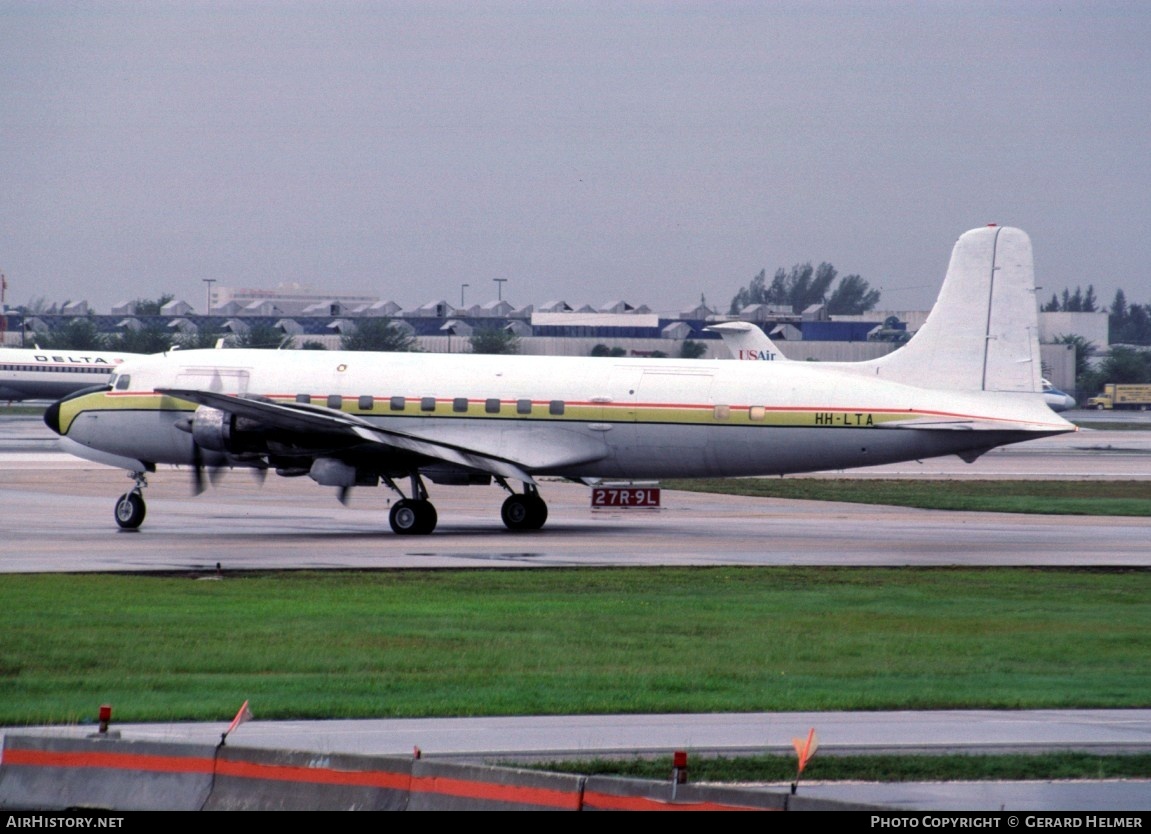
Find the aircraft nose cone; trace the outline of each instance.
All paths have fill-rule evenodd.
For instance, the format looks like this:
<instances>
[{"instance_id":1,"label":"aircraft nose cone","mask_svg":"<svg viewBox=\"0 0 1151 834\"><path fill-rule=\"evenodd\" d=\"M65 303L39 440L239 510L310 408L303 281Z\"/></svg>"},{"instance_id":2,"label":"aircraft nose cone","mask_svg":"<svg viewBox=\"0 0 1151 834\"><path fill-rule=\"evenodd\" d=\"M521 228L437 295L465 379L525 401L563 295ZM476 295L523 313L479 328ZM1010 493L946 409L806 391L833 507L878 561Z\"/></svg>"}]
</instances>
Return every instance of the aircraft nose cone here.
<instances>
[{"instance_id":1,"label":"aircraft nose cone","mask_svg":"<svg viewBox=\"0 0 1151 834\"><path fill-rule=\"evenodd\" d=\"M56 434L61 434L60 429L59 415L60 411L60 402L55 402L47 408L44 414L44 421L49 428Z\"/></svg>"}]
</instances>

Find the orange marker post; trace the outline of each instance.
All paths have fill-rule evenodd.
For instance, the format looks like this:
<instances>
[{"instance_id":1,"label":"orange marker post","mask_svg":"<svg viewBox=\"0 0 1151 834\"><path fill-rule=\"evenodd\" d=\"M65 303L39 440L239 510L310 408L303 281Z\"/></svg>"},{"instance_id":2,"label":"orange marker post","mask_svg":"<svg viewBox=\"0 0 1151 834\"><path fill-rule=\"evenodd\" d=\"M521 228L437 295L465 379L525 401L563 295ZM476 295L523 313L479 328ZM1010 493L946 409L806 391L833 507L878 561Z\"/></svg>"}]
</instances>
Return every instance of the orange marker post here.
<instances>
[{"instance_id":1,"label":"orange marker post","mask_svg":"<svg viewBox=\"0 0 1151 834\"><path fill-rule=\"evenodd\" d=\"M797 754L797 775L791 786L791 793L796 794L799 780L808 762L814 755L818 747L818 743L814 728L811 728L806 739L793 738L793 745Z\"/></svg>"}]
</instances>

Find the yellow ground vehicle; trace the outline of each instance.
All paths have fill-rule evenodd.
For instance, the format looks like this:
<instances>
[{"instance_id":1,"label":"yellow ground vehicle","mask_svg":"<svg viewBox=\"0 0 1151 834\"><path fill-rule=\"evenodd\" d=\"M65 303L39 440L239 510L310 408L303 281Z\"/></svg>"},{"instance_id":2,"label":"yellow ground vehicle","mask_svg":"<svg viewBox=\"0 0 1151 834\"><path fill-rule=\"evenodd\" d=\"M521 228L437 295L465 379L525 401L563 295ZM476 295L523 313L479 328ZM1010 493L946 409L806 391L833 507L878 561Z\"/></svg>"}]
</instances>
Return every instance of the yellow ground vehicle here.
<instances>
[{"instance_id":1,"label":"yellow ground vehicle","mask_svg":"<svg viewBox=\"0 0 1151 834\"><path fill-rule=\"evenodd\" d=\"M1085 407L1099 410L1106 409L1133 409L1146 410L1151 408L1151 384L1116 384L1110 383L1105 385L1100 395L1087 400Z\"/></svg>"}]
</instances>

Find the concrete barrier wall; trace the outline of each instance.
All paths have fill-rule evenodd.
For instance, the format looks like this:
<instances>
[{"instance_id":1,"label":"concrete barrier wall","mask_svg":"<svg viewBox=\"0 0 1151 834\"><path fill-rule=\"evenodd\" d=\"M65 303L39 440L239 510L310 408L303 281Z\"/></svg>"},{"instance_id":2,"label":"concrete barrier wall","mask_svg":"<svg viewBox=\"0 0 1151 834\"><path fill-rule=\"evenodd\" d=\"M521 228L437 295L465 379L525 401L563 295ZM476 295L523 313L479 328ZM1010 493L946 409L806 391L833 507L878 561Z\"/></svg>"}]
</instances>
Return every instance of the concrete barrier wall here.
<instances>
[{"instance_id":1,"label":"concrete barrier wall","mask_svg":"<svg viewBox=\"0 0 1151 834\"><path fill-rule=\"evenodd\" d=\"M379 757L128 741L111 738L69 738L6 735L0 765L0 808L56 810L81 807L114 810L801 810L848 809L862 807L799 798L765 790L689 785L673 786L668 782L561 774L402 757Z\"/></svg>"},{"instance_id":2,"label":"concrete barrier wall","mask_svg":"<svg viewBox=\"0 0 1151 834\"><path fill-rule=\"evenodd\" d=\"M219 750L215 783L203 810L405 810L408 802L412 765L411 758L321 754L225 747Z\"/></svg>"},{"instance_id":3,"label":"concrete barrier wall","mask_svg":"<svg viewBox=\"0 0 1151 834\"><path fill-rule=\"evenodd\" d=\"M456 764L440 761L418 760L413 763L410 810L579 810L583 776L548 773L537 771Z\"/></svg>"},{"instance_id":4,"label":"concrete barrier wall","mask_svg":"<svg viewBox=\"0 0 1151 834\"><path fill-rule=\"evenodd\" d=\"M674 786L669 782L596 776L589 776L585 781L582 811L676 811L785 810L786 795L759 790L712 786L678 785Z\"/></svg>"},{"instance_id":5,"label":"concrete barrier wall","mask_svg":"<svg viewBox=\"0 0 1151 834\"><path fill-rule=\"evenodd\" d=\"M83 807L113 810L199 810L208 798L211 789L214 765L214 748L210 746L123 741L112 738L101 739L17 736L6 734L0 765L0 808L35 808L47 810Z\"/></svg>"}]
</instances>

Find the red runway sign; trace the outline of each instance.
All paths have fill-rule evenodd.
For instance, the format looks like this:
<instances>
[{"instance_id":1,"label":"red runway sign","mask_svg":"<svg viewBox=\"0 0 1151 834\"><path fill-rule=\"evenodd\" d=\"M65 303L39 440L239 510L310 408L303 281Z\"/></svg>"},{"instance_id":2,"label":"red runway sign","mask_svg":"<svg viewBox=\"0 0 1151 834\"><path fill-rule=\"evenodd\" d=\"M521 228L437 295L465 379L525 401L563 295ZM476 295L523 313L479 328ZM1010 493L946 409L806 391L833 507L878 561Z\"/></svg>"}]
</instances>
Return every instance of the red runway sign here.
<instances>
[{"instance_id":1,"label":"red runway sign","mask_svg":"<svg viewBox=\"0 0 1151 834\"><path fill-rule=\"evenodd\" d=\"M605 508L622 509L655 509L660 507L660 488L644 487L594 487L591 494L591 505L593 509Z\"/></svg>"}]
</instances>

